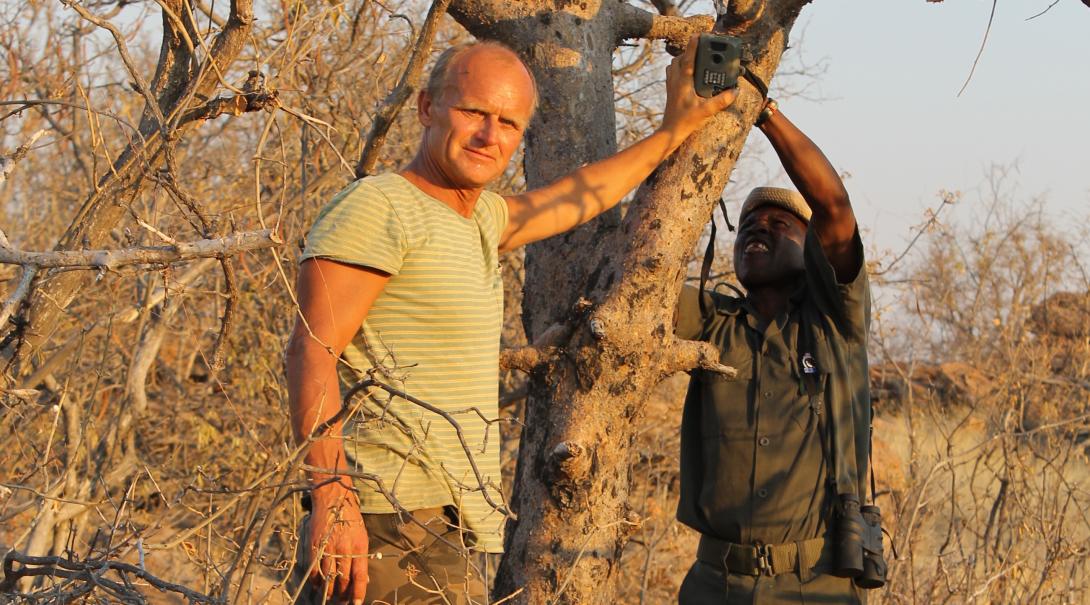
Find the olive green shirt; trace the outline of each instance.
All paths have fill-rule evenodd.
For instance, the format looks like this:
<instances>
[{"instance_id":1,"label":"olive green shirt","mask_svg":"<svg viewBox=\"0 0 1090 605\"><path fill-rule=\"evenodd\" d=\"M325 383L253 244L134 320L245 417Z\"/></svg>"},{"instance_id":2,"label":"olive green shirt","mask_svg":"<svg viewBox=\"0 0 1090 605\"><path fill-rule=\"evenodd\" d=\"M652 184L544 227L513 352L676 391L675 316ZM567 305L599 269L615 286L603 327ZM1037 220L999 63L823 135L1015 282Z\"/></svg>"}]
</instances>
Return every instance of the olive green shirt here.
<instances>
[{"instance_id":1,"label":"olive green shirt","mask_svg":"<svg viewBox=\"0 0 1090 605\"><path fill-rule=\"evenodd\" d=\"M814 231L810 230L804 243L805 279L793 296L785 313L769 322L762 333L759 316L745 299L705 291L707 317L701 316L697 289L685 287L680 298L675 331L680 338L707 341L718 345L721 363L739 370L734 380L703 370L693 370L683 415L681 443L681 478L678 520L703 533L731 542L776 544L824 536L834 491L826 479L836 477L836 491L865 497L869 445L870 407L866 346L870 309L869 289L858 232L854 240L861 266L851 283L839 283ZM836 440L837 473L831 473L823 449L822 437ZM830 410L836 419L830 424Z\"/></svg>"}]
</instances>

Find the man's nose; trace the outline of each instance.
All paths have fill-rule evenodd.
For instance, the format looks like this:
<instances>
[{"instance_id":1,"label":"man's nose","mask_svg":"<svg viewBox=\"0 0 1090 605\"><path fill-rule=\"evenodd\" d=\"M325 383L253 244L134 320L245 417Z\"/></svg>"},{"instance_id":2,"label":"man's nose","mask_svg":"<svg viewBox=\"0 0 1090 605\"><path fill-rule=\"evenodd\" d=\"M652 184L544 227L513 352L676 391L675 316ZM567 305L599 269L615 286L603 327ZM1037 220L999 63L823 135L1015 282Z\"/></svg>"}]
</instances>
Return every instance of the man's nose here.
<instances>
[{"instance_id":1,"label":"man's nose","mask_svg":"<svg viewBox=\"0 0 1090 605\"><path fill-rule=\"evenodd\" d=\"M758 231L764 233L770 233L770 223L768 219L759 217L752 224L750 228L753 231Z\"/></svg>"},{"instance_id":2,"label":"man's nose","mask_svg":"<svg viewBox=\"0 0 1090 605\"><path fill-rule=\"evenodd\" d=\"M476 137L482 145L493 145L498 144L500 123L497 116L488 115L480 122Z\"/></svg>"}]
</instances>

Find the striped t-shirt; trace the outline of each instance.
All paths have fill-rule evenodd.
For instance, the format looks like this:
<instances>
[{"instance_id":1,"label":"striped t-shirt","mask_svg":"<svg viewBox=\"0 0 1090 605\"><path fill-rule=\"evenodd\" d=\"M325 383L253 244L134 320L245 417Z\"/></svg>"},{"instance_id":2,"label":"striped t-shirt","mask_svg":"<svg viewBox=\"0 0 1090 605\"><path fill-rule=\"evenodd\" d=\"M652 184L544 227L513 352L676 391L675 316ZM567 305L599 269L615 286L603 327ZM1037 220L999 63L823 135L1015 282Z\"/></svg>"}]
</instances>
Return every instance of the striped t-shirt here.
<instances>
[{"instance_id":1,"label":"striped t-shirt","mask_svg":"<svg viewBox=\"0 0 1090 605\"><path fill-rule=\"evenodd\" d=\"M342 191L322 210L308 236L303 258L319 257L378 269L392 275L343 355L342 382L353 383L374 367L376 378L450 414L458 424L493 501L500 504L499 426L485 422L498 418L498 360L503 294L497 247L508 218L506 202L498 194L482 191L471 218L466 218L395 173L358 180ZM453 505L472 534L476 551L501 552L504 515L487 503L453 425L443 417L406 400L375 390L362 400L362 412L345 427L345 450L358 471L379 475L384 488L407 510ZM393 505L372 483L357 480L362 513L393 513Z\"/></svg>"}]
</instances>

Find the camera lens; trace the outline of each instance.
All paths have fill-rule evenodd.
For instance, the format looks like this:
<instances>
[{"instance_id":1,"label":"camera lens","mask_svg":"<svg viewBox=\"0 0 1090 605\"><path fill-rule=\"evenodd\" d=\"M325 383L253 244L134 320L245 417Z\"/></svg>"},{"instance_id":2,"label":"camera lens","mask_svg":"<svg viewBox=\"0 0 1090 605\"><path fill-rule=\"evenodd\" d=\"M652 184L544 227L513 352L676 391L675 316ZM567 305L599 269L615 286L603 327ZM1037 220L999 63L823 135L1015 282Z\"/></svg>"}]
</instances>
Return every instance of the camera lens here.
<instances>
[{"instance_id":1,"label":"camera lens","mask_svg":"<svg viewBox=\"0 0 1090 605\"><path fill-rule=\"evenodd\" d=\"M712 54L711 57L712 62L716 64L719 64L723 62L723 56L719 54Z\"/></svg>"}]
</instances>

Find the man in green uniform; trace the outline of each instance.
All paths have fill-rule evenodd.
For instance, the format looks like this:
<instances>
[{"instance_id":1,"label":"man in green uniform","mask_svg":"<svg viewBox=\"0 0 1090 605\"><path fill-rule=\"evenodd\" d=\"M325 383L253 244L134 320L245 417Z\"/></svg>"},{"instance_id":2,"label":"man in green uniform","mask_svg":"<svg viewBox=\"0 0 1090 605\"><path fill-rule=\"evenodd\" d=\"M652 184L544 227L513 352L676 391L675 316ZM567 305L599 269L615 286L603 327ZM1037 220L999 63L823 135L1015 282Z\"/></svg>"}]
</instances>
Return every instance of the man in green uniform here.
<instances>
[{"instance_id":1,"label":"man in green uniform","mask_svg":"<svg viewBox=\"0 0 1090 605\"><path fill-rule=\"evenodd\" d=\"M465 551L500 552L503 546L498 441L490 424L498 415L498 355L502 300L498 254L573 228L615 205L709 117L734 101L732 91L707 100L696 95L692 83L694 44L667 69L667 103L660 129L621 152L585 166L541 188L505 197L484 188L506 170L532 118L537 93L531 72L511 50L492 42L453 48L441 56L417 104L423 135L415 158L400 171L355 181L327 205L310 231L298 278L299 320L289 342L285 365L296 441L306 444L311 510L300 539L300 555L292 583L304 602L397 603L485 603L484 583L465 557ZM333 422L342 404L337 370L349 385L370 374L431 407L375 390L356 402L362 407L350 423ZM328 421L331 430L315 434Z\"/></svg>"},{"instance_id":2,"label":"man in green uniform","mask_svg":"<svg viewBox=\"0 0 1090 605\"><path fill-rule=\"evenodd\" d=\"M743 203L734 250L734 268L746 294L742 298L685 287L679 302L676 332L682 338L709 341L720 347L721 363L739 370L733 380L707 371L694 371L685 403L682 429L680 521L702 533L697 556L679 591L681 605L761 603L856 603L865 600L850 578L835 577L835 511L840 493L864 497L870 417L866 347L870 302L861 241L844 185L823 152L769 101L757 123L773 146L798 192L775 188L756 188Z\"/></svg>"}]
</instances>

